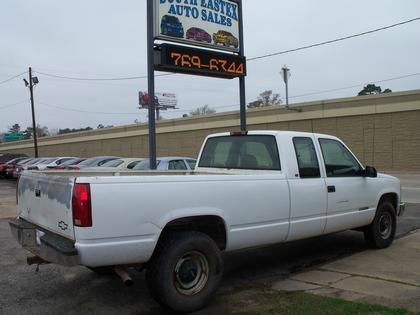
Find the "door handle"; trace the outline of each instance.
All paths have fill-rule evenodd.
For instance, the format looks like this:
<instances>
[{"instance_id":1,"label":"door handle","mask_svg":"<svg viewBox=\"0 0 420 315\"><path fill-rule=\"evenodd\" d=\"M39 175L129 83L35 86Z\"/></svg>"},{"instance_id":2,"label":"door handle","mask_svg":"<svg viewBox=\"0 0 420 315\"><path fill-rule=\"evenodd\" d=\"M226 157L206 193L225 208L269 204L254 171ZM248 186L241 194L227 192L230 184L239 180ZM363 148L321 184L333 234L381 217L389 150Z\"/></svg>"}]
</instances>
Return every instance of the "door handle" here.
<instances>
[{"instance_id":1,"label":"door handle","mask_svg":"<svg viewBox=\"0 0 420 315\"><path fill-rule=\"evenodd\" d=\"M335 186L329 186L327 187L328 193L332 193L336 192L336 190Z\"/></svg>"}]
</instances>

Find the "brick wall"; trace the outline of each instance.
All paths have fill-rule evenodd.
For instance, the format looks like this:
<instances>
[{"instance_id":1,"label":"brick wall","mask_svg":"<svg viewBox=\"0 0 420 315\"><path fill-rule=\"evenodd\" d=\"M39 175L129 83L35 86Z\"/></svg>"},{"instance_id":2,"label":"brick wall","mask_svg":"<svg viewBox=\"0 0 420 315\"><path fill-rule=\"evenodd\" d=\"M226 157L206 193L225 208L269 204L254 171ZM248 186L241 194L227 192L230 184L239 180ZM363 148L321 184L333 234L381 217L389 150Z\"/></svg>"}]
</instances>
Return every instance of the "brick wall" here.
<instances>
[{"instance_id":1,"label":"brick wall","mask_svg":"<svg viewBox=\"0 0 420 315\"><path fill-rule=\"evenodd\" d=\"M294 106L304 109L302 113L291 112L279 107L250 110L247 115L249 130L267 129L304 131L331 134L340 137L353 151L363 163L376 166L377 168L420 169L420 90L394 93L377 96L358 97L298 104ZM113 155L131 157L148 157L148 130L147 124L141 124L39 139L39 151L41 156L76 156ZM171 155L196 157L202 141L208 134L239 129L239 112L216 114L202 117L161 121L157 125L157 153L162 156ZM33 155L32 141L22 141L0 145L0 152L18 152Z\"/></svg>"}]
</instances>

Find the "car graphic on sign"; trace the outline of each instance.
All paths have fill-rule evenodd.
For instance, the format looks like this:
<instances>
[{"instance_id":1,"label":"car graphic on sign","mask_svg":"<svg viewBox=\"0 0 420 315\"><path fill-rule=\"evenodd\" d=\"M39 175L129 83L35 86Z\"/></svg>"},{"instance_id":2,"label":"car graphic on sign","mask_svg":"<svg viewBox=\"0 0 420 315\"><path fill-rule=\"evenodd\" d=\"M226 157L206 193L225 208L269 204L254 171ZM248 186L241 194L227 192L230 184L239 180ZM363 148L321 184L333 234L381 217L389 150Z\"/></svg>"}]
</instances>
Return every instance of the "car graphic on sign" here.
<instances>
[{"instance_id":1,"label":"car graphic on sign","mask_svg":"<svg viewBox=\"0 0 420 315\"><path fill-rule=\"evenodd\" d=\"M219 32L213 34L213 41L215 45L216 45L220 44L224 46L229 47L233 46L234 48L238 48L239 44L239 43L238 39L229 32L221 30L217 31Z\"/></svg>"},{"instance_id":2,"label":"car graphic on sign","mask_svg":"<svg viewBox=\"0 0 420 315\"><path fill-rule=\"evenodd\" d=\"M174 16L168 15L164 15L161 20L161 34L173 37L177 37L182 38L184 37L184 29L182 24L178 18Z\"/></svg>"},{"instance_id":3,"label":"car graphic on sign","mask_svg":"<svg viewBox=\"0 0 420 315\"><path fill-rule=\"evenodd\" d=\"M200 28L195 27L191 27L193 28L188 29L186 33L186 39L189 39L201 42L204 42L211 43L212 40L211 35L204 30Z\"/></svg>"}]
</instances>

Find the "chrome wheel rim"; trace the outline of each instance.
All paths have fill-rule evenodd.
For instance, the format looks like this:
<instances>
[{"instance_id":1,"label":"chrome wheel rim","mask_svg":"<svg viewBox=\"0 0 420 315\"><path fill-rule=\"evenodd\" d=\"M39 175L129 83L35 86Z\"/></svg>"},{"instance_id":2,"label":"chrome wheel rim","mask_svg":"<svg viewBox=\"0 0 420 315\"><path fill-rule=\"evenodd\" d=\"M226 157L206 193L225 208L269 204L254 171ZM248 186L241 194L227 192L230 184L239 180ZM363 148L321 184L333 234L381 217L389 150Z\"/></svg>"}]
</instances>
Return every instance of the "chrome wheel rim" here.
<instances>
[{"instance_id":1,"label":"chrome wheel rim","mask_svg":"<svg viewBox=\"0 0 420 315\"><path fill-rule=\"evenodd\" d=\"M178 292L184 295L188 295L189 296L194 295L202 291L206 284L207 284L209 272L209 264L206 257L199 252L195 251L191 251L183 255L178 261L175 267L174 274L175 282L175 286Z\"/></svg>"},{"instance_id":2,"label":"chrome wheel rim","mask_svg":"<svg viewBox=\"0 0 420 315\"><path fill-rule=\"evenodd\" d=\"M392 232L392 218L389 212L384 212L381 216L379 220L379 231L382 238L383 239L388 239L390 236Z\"/></svg>"}]
</instances>

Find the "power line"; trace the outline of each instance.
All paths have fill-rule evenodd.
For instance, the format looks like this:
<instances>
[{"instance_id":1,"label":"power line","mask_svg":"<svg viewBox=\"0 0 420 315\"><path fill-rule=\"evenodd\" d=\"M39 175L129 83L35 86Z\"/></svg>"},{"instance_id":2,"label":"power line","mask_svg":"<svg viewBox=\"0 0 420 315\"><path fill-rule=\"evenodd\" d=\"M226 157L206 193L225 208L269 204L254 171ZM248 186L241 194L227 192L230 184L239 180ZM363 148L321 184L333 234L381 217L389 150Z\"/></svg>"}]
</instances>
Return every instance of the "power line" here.
<instances>
[{"instance_id":1,"label":"power line","mask_svg":"<svg viewBox=\"0 0 420 315\"><path fill-rule=\"evenodd\" d=\"M314 95L321 94L338 91L354 88L356 88L364 85L366 83L362 83L358 84L344 87L326 90L315 92L297 95L289 97L290 98L297 98L306 96L310 96ZM374 83L372 84L397 80L420 75L420 73L415 73L411 74L395 77L382 80L373 81L369 81L369 83Z\"/></svg>"},{"instance_id":2,"label":"power line","mask_svg":"<svg viewBox=\"0 0 420 315\"><path fill-rule=\"evenodd\" d=\"M140 113L136 113L118 112L107 112L93 111L89 111L77 109L72 109L48 104L44 102L37 102L40 104L44 106L58 109L66 111L78 112L83 113L101 114L118 115L137 115Z\"/></svg>"},{"instance_id":3,"label":"power line","mask_svg":"<svg viewBox=\"0 0 420 315\"><path fill-rule=\"evenodd\" d=\"M0 84L3 84L19 77L27 73L27 71L24 72L16 75L15 75L7 79L0 82Z\"/></svg>"},{"instance_id":4,"label":"power line","mask_svg":"<svg viewBox=\"0 0 420 315\"><path fill-rule=\"evenodd\" d=\"M138 115L142 112L111 112L89 111L77 109L72 109L64 107L53 105L48 104L43 102L39 102L39 104L50 107L66 111L78 112L92 114L120 115ZM362 86L367 83L361 83L353 85L339 88L338 88L309 93L291 96L290 95L289 99L315 95L344 90L352 88L356 88ZM371 83L378 83L392 81L420 75L420 72L416 73L400 76L374 81L368 81ZM217 109L233 107L239 106L239 104L234 104L230 105L215 106L211 108ZM191 111L192 109L186 110L172 110L167 113L185 113Z\"/></svg>"},{"instance_id":5,"label":"power line","mask_svg":"<svg viewBox=\"0 0 420 315\"><path fill-rule=\"evenodd\" d=\"M420 20L420 16L412 19L397 23L390 25L359 33L331 40L329 40L313 44L292 49L282 51L268 54L247 59L247 61L252 61L266 58L284 54L298 51L311 48L320 46L350 39L381 31L399 26L410 23L415 21Z\"/></svg>"},{"instance_id":6,"label":"power line","mask_svg":"<svg viewBox=\"0 0 420 315\"><path fill-rule=\"evenodd\" d=\"M146 79L148 75L138 76L125 77L107 78L89 78L75 77L56 75L37 71L33 71L35 72L42 75L55 78L71 80L86 81L120 81L129 80ZM174 75L170 73L166 73L164 74L159 74L155 76L165 76Z\"/></svg>"},{"instance_id":7,"label":"power line","mask_svg":"<svg viewBox=\"0 0 420 315\"><path fill-rule=\"evenodd\" d=\"M26 99L12 104L1 106L0 105L0 110L3 109L19 105L20 104L27 102L29 102L29 99Z\"/></svg>"},{"instance_id":8,"label":"power line","mask_svg":"<svg viewBox=\"0 0 420 315\"><path fill-rule=\"evenodd\" d=\"M95 111L91 111L76 109L72 109L55 105L48 104L44 102L37 102L40 104L44 106L54 108L65 111L78 112L82 113L95 114L117 115L138 115L142 113L140 112L107 112ZM233 104L235 105L230 105L216 106L212 108L225 108L238 106L238 104ZM192 111L190 110L174 110L167 113L176 113Z\"/></svg>"},{"instance_id":9,"label":"power line","mask_svg":"<svg viewBox=\"0 0 420 315\"><path fill-rule=\"evenodd\" d=\"M389 29L410 23L420 20L420 17L419 17L404 21L390 25L378 28L355 34L331 40L321 42L309 45L287 50L281 51L259 56L248 58L247 59L248 62L271 57L284 54L298 51L320 46L329 44L345 40L362 36ZM73 80L84 81L121 81L128 80L147 79L147 75L137 76L120 77L110 78L93 78L77 77L57 75L43 72L35 71L37 73L46 76L61 79ZM161 77L174 75L174 73L167 73L155 75Z\"/></svg>"}]
</instances>

